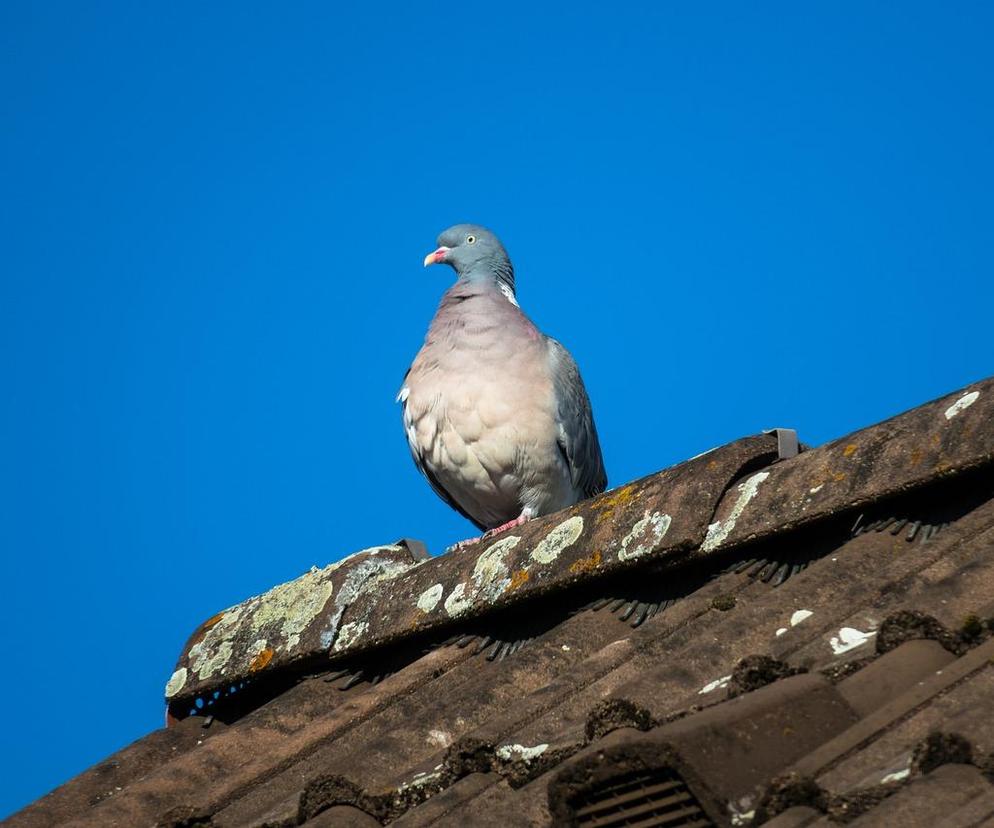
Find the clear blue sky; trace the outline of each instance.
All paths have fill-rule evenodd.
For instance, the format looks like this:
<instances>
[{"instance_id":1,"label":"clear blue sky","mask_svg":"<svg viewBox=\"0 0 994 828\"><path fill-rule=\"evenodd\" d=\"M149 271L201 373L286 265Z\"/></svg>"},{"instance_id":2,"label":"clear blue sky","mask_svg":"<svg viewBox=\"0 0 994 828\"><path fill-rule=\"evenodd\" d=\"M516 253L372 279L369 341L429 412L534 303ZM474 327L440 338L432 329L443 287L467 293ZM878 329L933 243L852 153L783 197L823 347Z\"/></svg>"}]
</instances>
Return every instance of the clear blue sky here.
<instances>
[{"instance_id":1,"label":"clear blue sky","mask_svg":"<svg viewBox=\"0 0 994 828\"><path fill-rule=\"evenodd\" d=\"M991 3L677 4L284 4L10 3L0 5L0 529L5 574L4 775L0 815L25 803L162 723L162 687L191 628L215 611L365 546L413 535L436 551L472 530L433 495L410 461L393 397L452 271L420 265L439 231L460 220L487 224L502 237L517 267L520 302L539 325L573 350L592 396L611 483L618 484L768 426L790 426L814 444L882 419L991 373L994 15Z\"/></svg>"}]
</instances>

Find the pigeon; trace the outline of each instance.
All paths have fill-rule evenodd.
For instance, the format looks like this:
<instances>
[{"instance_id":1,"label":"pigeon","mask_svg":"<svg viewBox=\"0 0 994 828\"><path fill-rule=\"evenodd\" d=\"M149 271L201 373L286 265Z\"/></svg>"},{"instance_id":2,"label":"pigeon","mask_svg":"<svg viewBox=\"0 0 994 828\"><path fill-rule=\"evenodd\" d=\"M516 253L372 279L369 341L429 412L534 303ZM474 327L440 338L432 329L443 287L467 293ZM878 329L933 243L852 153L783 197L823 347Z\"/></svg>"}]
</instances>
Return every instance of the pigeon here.
<instances>
[{"instance_id":1,"label":"pigeon","mask_svg":"<svg viewBox=\"0 0 994 828\"><path fill-rule=\"evenodd\" d=\"M439 235L436 249L424 258L424 265L447 264L455 270L458 279L443 295L423 345L406 374L398 396L408 443L416 466L443 500L483 531L483 539L605 491L607 480L590 402L576 364L569 352L556 340L541 333L518 306L512 262L495 234L475 224L458 224Z\"/></svg>"}]
</instances>

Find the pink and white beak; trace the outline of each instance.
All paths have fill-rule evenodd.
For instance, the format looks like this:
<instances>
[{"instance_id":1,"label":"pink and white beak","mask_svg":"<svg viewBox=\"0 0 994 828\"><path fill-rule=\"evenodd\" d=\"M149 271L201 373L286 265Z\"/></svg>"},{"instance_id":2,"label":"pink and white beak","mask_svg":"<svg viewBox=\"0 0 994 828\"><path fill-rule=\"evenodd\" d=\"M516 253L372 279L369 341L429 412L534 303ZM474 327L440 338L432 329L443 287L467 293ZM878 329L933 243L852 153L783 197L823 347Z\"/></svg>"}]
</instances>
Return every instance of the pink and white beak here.
<instances>
[{"instance_id":1,"label":"pink and white beak","mask_svg":"<svg viewBox=\"0 0 994 828\"><path fill-rule=\"evenodd\" d=\"M444 263L450 248L442 246L426 256L423 263L425 267L438 263Z\"/></svg>"}]
</instances>

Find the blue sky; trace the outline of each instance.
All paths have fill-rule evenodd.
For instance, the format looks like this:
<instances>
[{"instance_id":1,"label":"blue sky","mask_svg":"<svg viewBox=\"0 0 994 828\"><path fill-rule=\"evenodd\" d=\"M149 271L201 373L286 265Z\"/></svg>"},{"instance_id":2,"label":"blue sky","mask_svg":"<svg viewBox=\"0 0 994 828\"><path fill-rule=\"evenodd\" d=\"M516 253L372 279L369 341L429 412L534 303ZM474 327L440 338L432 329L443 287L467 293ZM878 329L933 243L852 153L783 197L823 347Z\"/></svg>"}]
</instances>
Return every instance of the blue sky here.
<instances>
[{"instance_id":1,"label":"blue sky","mask_svg":"<svg viewBox=\"0 0 994 828\"><path fill-rule=\"evenodd\" d=\"M420 266L440 230L460 220L484 223L499 233L515 262L521 306L575 353L592 398L611 483L617 485L764 427L790 426L809 444L840 436L993 373L990 342L994 157L992 8L989 3L673 4L300 4L278 8L248 4L6 3L0 6L0 526L6 586L5 773L0 815L17 808L162 723L162 687L189 631L213 612L363 547L412 535L437 551L472 529L432 494L409 460L394 396L452 271Z\"/></svg>"}]
</instances>

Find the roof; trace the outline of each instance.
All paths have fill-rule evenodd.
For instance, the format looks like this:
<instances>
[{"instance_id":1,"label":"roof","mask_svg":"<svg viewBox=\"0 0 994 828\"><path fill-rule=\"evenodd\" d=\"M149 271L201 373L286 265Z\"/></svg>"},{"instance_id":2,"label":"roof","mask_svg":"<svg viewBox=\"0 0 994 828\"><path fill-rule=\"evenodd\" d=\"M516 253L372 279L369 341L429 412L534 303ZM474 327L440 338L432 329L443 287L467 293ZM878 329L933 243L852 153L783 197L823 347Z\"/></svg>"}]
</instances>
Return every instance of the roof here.
<instances>
[{"instance_id":1,"label":"roof","mask_svg":"<svg viewBox=\"0 0 994 828\"><path fill-rule=\"evenodd\" d=\"M411 540L374 547L217 613L193 632L166 687L170 726L149 734L11 817L8 825L190 826L475 825L830 825L977 825L994 823L994 419L994 378L822 446L799 452L788 431L747 437L476 546L431 559Z\"/></svg>"}]
</instances>

